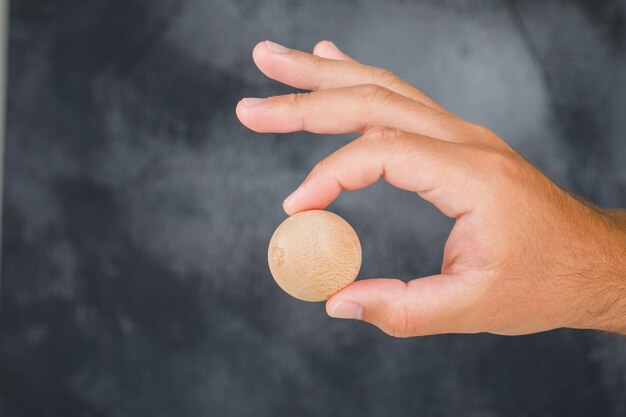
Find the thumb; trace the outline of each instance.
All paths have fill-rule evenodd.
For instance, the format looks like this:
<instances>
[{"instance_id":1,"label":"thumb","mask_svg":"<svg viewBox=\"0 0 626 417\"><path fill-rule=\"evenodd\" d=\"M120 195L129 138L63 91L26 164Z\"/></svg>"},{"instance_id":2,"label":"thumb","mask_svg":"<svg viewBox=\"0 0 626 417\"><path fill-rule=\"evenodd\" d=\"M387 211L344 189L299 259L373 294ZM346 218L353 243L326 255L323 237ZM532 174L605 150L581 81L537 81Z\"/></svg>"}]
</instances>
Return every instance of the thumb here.
<instances>
[{"instance_id":1,"label":"thumb","mask_svg":"<svg viewBox=\"0 0 626 417\"><path fill-rule=\"evenodd\" d=\"M323 40L316 44L313 50L313 55L328 59L331 59L347 61L356 61L350 57L342 52L333 42L327 40Z\"/></svg>"},{"instance_id":2,"label":"thumb","mask_svg":"<svg viewBox=\"0 0 626 417\"><path fill-rule=\"evenodd\" d=\"M389 335L396 337L406 337L448 333L473 333L467 312L472 304L472 293L459 277L451 275L436 275L428 277L416 279L407 283L396 279L370 279L357 281L338 292L327 301L326 310L329 316L337 318L362 320L376 326Z\"/></svg>"}]
</instances>

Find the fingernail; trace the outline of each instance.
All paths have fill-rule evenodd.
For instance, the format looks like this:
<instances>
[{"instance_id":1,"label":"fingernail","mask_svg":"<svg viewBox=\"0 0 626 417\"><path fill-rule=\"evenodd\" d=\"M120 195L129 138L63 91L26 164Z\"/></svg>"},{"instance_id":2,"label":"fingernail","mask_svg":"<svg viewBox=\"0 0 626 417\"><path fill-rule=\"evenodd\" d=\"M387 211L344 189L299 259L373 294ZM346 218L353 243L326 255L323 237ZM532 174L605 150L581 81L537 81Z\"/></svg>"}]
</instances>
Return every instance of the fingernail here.
<instances>
[{"instance_id":1,"label":"fingernail","mask_svg":"<svg viewBox=\"0 0 626 417\"><path fill-rule=\"evenodd\" d=\"M299 185L297 189L291 193L288 197L286 197L283 203L283 207L284 206L289 203L293 196L300 192L301 189L303 189L306 183L306 178L305 181Z\"/></svg>"},{"instance_id":2,"label":"fingernail","mask_svg":"<svg viewBox=\"0 0 626 417\"><path fill-rule=\"evenodd\" d=\"M265 103L269 99L265 98L260 98L251 97L247 98L243 98L243 101L245 105L249 107L259 105Z\"/></svg>"},{"instance_id":3,"label":"fingernail","mask_svg":"<svg viewBox=\"0 0 626 417\"><path fill-rule=\"evenodd\" d=\"M326 40L326 42L339 51L339 49L332 41L328 40Z\"/></svg>"},{"instance_id":4,"label":"fingernail","mask_svg":"<svg viewBox=\"0 0 626 417\"><path fill-rule=\"evenodd\" d=\"M295 191L287 196L283 202L283 206L288 203L289 203L289 199L290 201L292 196L293 197L295 193L297 193L301 186L297 188L296 191Z\"/></svg>"},{"instance_id":5,"label":"fingernail","mask_svg":"<svg viewBox=\"0 0 626 417\"><path fill-rule=\"evenodd\" d=\"M345 319L353 319L360 320L362 319L363 307L355 303L346 301L338 301L334 306L332 310L329 315L334 318Z\"/></svg>"},{"instance_id":6,"label":"fingernail","mask_svg":"<svg viewBox=\"0 0 626 417\"><path fill-rule=\"evenodd\" d=\"M277 43L267 40L266 39L266 44L268 49L272 52L280 54L284 54L289 52L289 48L286 47Z\"/></svg>"},{"instance_id":7,"label":"fingernail","mask_svg":"<svg viewBox=\"0 0 626 417\"><path fill-rule=\"evenodd\" d=\"M289 202L289 201L296 192L297 190L293 192L290 195L285 198L283 202L283 206Z\"/></svg>"}]
</instances>

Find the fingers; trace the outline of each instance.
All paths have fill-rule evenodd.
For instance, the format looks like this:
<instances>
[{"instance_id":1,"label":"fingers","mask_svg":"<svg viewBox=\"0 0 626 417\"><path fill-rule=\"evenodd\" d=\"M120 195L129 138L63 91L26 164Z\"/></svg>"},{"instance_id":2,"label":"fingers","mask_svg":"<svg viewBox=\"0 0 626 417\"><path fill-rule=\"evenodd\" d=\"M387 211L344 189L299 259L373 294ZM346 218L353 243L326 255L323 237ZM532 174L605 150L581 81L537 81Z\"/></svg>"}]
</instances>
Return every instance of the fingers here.
<instances>
[{"instance_id":1,"label":"fingers","mask_svg":"<svg viewBox=\"0 0 626 417\"><path fill-rule=\"evenodd\" d=\"M258 132L270 132L283 133L304 130L316 133L343 133L362 132L372 126L390 126L403 130L451 141L463 142L469 139L463 121L451 115L441 113L431 108L376 84L366 84L355 86L330 89L309 93L301 93L272 97L268 99L243 99L237 104L236 112L241 122L249 128Z\"/></svg>"},{"instance_id":2,"label":"fingers","mask_svg":"<svg viewBox=\"0 0 626 417\"><path fill-rule=\"evenodd\" d=\"M339 60L350 61L356 61L344 53L332 42L327 40L324 40L317 43L313 50L313 54L322 58Z\"/></svg>"},{"instance_id":3,"label":"fingers","mask_svg":"<svg viewBox=\"0 0 626 417\"><path fill-rule=\"evenodd\" d=\"M479 193L469 182L472 175L468 155L464 150L464 145L453 144L428 137L408 133L388 128L374 128L358 139L341 148L319 163L295 192L284 201L284 209L289 214L310 209L323 209L336 199L343 190L356 190L369 186L383 177L391 184L402 189L415 192L435 206L449 217L457 218L470 211L479 197Z\"/></svg>"},{"instance_id":4,"label":"fingers","mask_svg":"<svg viewBox=\"0 0 626 417\"><path fill-rule=\"evenodd\" d=\"M376 326L386 333L396 337L406 337L450 333L475 333L479 327L474 325L476 320L472 321L468 312L478 296L477 286L471 286L462 277L453 275L438 275L429 277L416 279L407 283L393 279L370 279L356 281L334 295L327 301L326 310L330 317L363 320Z\"/></svg>"},{"instance_id":5,"label":"fingers","mask_svg":"<svg viewBox=\"0 0 626 417\"><path fill-rule=\"evenodd\" d=\"M285 48L284 46L268 41L258 43L253 51L253 58L256 64L263 73L270 78L296 88L315 91L319 90L365 84L374 84L382 86L398 94L403 95L439 111L448 113L447 111L421 91L402 80L394 74L386 70L361 64L349 58L339 51L332 51L332 47L326 43L316 48L333 56L340 56L345 59L329 59L297 50Z\"/></svg>"}]
</instances>

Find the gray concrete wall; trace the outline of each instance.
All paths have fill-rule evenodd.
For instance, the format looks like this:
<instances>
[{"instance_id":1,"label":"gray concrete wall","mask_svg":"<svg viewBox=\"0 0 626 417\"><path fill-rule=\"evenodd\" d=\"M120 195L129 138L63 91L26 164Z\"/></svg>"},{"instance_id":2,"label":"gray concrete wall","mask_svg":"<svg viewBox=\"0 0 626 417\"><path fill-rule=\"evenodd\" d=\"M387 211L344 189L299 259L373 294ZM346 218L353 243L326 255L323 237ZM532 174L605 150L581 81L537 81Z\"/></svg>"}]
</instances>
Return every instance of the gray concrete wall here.
<instances>
[{"instance_id":1,"label":"gray concrete wall","mask_svg":"<svg viewBox=\"0 0 626 417\"><path fill-rule=\"evenodd\" d=\"M327 319L322 304L301 303L284 295L271 279L266 263L266 244L283 215L281 203L317 161L351 138L305 134L258 135L238 124L233 108L240 97L271 95L288 90L258 74L249 53L258 40L268 39L309 50L318 39L329 38L357 59L393 70L459 115L492 128L556 181L600 205L626 207L626 40L624 3L605 1L337 1L20 0L11 3L7 154L3 246L2 339L0 353L0 413L4 416L330 416L590 416L626 415L626 345L624 339L587 332L565 330L518 338L460 334L397 341L365 324ZM398 276L405 279L437 272L451 221L411 194L380 183L367 190L345 194L330 208L349 220L361 236L364 254L362 276Z\"/></svg>"},{"instance_id":2,"label":"gray concrete wall","mask_svg":"<svg viewBox=\"0 0 626 417\"><path fill-rule=\"evenodd\" d=\"M4 178L4 152L6 128L5 124L6 112L6 84L7 62L8 25L8 0L0 0L0 189L3 190ZM2 212L3 202L3 196L4 192L0 190L0 217ZM0 315L1 311L1 269L0 271ZM1 242L0 245L0 266L2 261L1 256ZM0 235L2 230L2 225L0 221Z\"/></svg>"}]
</instances>

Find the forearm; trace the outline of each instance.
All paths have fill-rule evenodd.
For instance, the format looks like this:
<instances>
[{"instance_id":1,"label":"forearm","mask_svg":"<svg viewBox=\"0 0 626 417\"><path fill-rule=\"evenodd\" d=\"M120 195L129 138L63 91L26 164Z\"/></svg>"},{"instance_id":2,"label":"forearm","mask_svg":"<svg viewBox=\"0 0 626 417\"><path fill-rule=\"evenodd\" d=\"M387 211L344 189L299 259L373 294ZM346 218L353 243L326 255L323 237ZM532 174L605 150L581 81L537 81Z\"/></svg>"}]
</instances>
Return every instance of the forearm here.
<instances>
[{"instance_id":1,"label":"forearm","mask_svg":"<svg viewBox=\"0 0 626 417\"><path fill-rule=\"evenodd\" d=\"M598 330L626 334L626 210L610 209L604 211L608 219L609 231L607 238L608 248L606 260L607 265L603 279L604 287L598 294L598 309L592 319L592 327Z\"/></svg>"},{"instance_id":2,"label":"forearm","mask_svg":"<svg viewBox=\"0 0 626 417\"><path fill-rule=\"evenodd\" d=\"M616 222L616 223L626 231L626 210L622 209L606 209L605 212L609 218Z\"/></svg>"}]
</instances>

